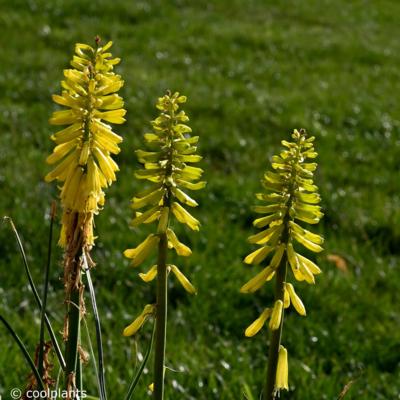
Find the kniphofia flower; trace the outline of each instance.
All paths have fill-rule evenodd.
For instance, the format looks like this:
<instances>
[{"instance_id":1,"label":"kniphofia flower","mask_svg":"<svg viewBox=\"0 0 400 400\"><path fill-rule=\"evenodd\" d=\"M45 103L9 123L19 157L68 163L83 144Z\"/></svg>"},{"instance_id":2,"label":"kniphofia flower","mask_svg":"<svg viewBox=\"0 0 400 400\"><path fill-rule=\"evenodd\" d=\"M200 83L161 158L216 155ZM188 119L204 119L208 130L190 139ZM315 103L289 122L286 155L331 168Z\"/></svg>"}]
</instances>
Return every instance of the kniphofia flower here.
<instances>
[{"instance_id":1,"label":"kniphofia flower","mask_svg":"<svg viewBox=\"0 0 400 400\"><path fill-rule=\"evenodd\" d=\"M82 271L87 260L87 266L93 266L89 252L94 243L93 226L93 218L104 205L104 190L115 180L118 167L111 155L120 152L118 144L122 141L121 137L113 132L109 123L121 124L125 121L124 116L126 112L123 108L123 99L116 93L124 85L121 77L113 72L114 67L121 59L113 58L109 51L113 42L108 42L104 47L100 46L100 40L96 39L96 47L79 43L75 45L75 54L71 62L72 68L64 70L64 79L61 83L62 91L60 95L53 95L53 101L67 109L55 111L50 119L50 124L65 127L51 136L56 145L53 152L46 160L55 167L45 178L48 182L56 180L60 183L60 196L63 210L61 235L59 242L64 248L64 277L66 313L63 336L66 343L66 366L64 371L67 390L75 389L75 376L80 362L78 356L80 322L85 313L84 294L84 286L82 282Z\"/></svg>"},{"instance_id":2,"label":"kniphofia flower","mask_svg":"<svg viewBox=\"0 0 400 400\"><path fill-rule=\"evenodd\" d=\"M314 276L321 272L318 266L312 261L299 253L298 247L302 246L315 253L322 251L323 238L300 225L301 223L317 224L323 215L319 205L320 197L313 179L317 164L307 160L317 158L313 145L314 137L308 137L304 130L299 131L295 130L292 135L293 143L283 140L282 144L285 148L280 154L272 157L272 171L267 171L264 176L263 183L265 191L256 195L261 204L254 207L255 212L261 214L252 225L263 230L249 237L249 242L261 246L245 258L244 262L248 264L264 264L264 268L241 288L242 293L252 293L260 289L269 281L275 278L276 294L272 308L266 308L261 314L244 332L249 338L259 332L268 319L271 332L271 345L269 357L277 361L272 367L273 371L269 371L269 380L264 391L264 396L269 396L272 390L287 389L287 351L280 343L283 322L284 310L292 305L300 315L305 316L306 311L303 303L290 282L291 277L287 272L287 267L290 266L294 280L315 284Z\"/></svg>"},{"instance_id":3,"label":"kniphofia flower","mask_svg":"<svg viewBox=\"0 0 400 400\"><path fill-rule=\"evenodd\" d=\"M173 229L172 218L198 232L200 224L198 220L190 214L186 207L196 207L198 203L185 192L202 189L205 185L205 181L199 181L203 172L203 169L190 165L200 161L202 157L195 154L199 137L190 135L191 129L186 123L189 119L184 111L179 109L180 105L186 102L186 97L176 93L172 95L168 94L158 99L156 107L161 111L160 115L152 122L153 132L145 133L144 137L148 145L148 149L135 151L140 162L145 167L135 173L137 178L149 181L151 185L132 199L132 207L135 211L135 216L132 222L132 226L137 226L141 224L157 223L157 232L147 236L145 240L135 248L125 250L124 255L131 260L132 266L139 266L156 249L162 234L166 234L168 241L168 247L175 250L176 254L180 256L191 256L191 249L180 241ZM190 293L196 293L195 289L187 278L176 265L168 264L168 271L173 273L186 291ZM147 273L140 273L139 275L146 283L157 277L157 265L150 267Z\"/></svg>"},{"instance_id":4,"label":"kniphofia flower","mask_svg":"<svg viewBox=\"0 0 400 400\"><path fill-rule=\"evenodd\" d=\"M180 106L187 101L185 96L168 93L159 99L156 106L160 110L160 114L152 123L153 131L144 135L148 148L136 151L139 161L143 164L144 168L136 172L136 177L151 182L150 186L132 199L132 207L135 211L135 216L132 222L133 226L152 223L157 223L156 232L148 235L144 241L136 247L125 251L124 255L130 259L134 267L139 266L151 255L154 250L158 249L157 264L152 266L148 271L138 275L147 283L157 278L157 301L155 306L147 305L143 311L123 333L127 336L135 334L149 316L148 311L153 309L156 316L154 371L154 400L162 400L164 391L165 356L167 316L167 278L171 272L187 292L195 294L196 290L189 280L177 266L167 262L167 249L174 249L178 256L191 256L191 249L181 242L174 230L174 221L183 224L195 231L199 230L200 223L186 208L197 207L197 202L186 192L203 188L206 182L200 181L203 169L191 165L200 161L202 156L196 155L198 136L191 136L191 129L186 123L189 119L183 110L179 110Z\"/></svg>"},{"instance_id":5,"label":"kniphofia flower","mask_svg":"<svg viewBox=\"0 0 400 400\"><path fill-rule=\"evenodd\" d=\"M93 47L79 43L75 45L75 54L71 62L72 68L64 70L64 79L61 83L62 91L61 95L53 95L54 102L65 107L65 110L55 111L50 120L51 125L67 126L50 137L57 145L46 161L56 167L44 178L49 182L57 179L61 184L61 191L60 195L63 208L62 227L60 244L65 247L74 236L77 227L83 231L83 246L90 246L94 245L93 226L93 215L97 214L104 204L104 191L116 178L115 173L119 168L111 156L120 152L118 145L123 139L115 133L109 123L122 124L126 113L123 100L117 93L124 83L120 76L113 72L114 66L120 62L120 58L113 58L109 51L113 42L109 42L102 48L97 40L97 46Z\"/></svg>"}]
</instances>

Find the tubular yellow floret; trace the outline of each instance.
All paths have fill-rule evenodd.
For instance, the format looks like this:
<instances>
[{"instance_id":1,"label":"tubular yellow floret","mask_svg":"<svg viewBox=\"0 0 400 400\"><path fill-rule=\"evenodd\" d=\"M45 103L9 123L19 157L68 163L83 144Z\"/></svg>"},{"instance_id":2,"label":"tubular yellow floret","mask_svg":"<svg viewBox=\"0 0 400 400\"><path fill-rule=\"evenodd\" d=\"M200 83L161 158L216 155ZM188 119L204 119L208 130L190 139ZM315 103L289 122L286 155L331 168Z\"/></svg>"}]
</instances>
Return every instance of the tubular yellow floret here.
<instances>
[{"instance_id":1,"label":"tubular yellow floret","mask_svg":"<svg viewBox=\"0 0 400 400\"><path fill-rule=\"evenodd\" d=\"M128 258L132 259L132 266L136 267L142 263L156 247L160 239L158 235L151 234L139 245L133 249L129 249L125 250L124 255Z\"/></svg>"},{"instance_id":2,"label":"tubular yellow floret","mask_svg":"<svg viewBox=\"0 0 400 400\"><path fill-rule=\"evenodd\" d=\"M261 314L245 331L245 336L247 337L251 337L257 334L262 328L267 320L270 316L272 311L270 308L266 308Z\"/></svg>"},{"instance_id":3,"label":"tubular yellow floret","mask_svg":"<svg viewBox=\"0 0 400 400\"><path fill-rule=\"evenodd\" d=\"M149 304L144 307L144 308L141 314L128 326L124 329L123 334L125 336L131 336L137 333L137 332L143 325L150 316L154 314L155 309L154 305L149 305Z\"/></svg>"},{"instance_id":4,"label":"tubular yellow floret","mask_svg":"<svg viewBox=\"0 0 400 400\"><path fill-rule=\"evenodd\" d=\"M270 329L273 330L277 330L279 327L281 323L282 317L283 308L283 304L282 300L277 300L274 305L271 316L269 324Z\"/></svg>"},{"instance_id":5,"label":"tubular yellow floret","mask_svg":"<svg viewBox=\"0 0 400 400\"><path fill-rule=\"evenodd\" d=\"M286 389L284 390L289 390L288 383L288 356L286 348L281 345L279 349L277 369L276 376L275 389L277 390Z\"/></svg>"},{"instance_id":6,"label":"tubular yellow floret","mask_svg":"<svg viewBox=\"0 0 400 400\"><path fill-rule=\"evenodd\" d=\"M303 303L300 298L296 293L292 284L286 282L285 287L285 293L287 292L290 298L290 300L293 305L293 306L300 315L304 316L306 315L306 311Z\"/></svg>"},{"instance_id":7,"label":"tubular yellow floret","mask_svg":"<svg viewBox=\"0 0 400 400\"><path fill-rule=\"evenodd\" d=\"M176 277L186 291L191 294L196 294L197 292L196 288L192 285L185 275L174 265L171 265L170 267L172 272L173 272Z\"/></svg>"}]
</instances>

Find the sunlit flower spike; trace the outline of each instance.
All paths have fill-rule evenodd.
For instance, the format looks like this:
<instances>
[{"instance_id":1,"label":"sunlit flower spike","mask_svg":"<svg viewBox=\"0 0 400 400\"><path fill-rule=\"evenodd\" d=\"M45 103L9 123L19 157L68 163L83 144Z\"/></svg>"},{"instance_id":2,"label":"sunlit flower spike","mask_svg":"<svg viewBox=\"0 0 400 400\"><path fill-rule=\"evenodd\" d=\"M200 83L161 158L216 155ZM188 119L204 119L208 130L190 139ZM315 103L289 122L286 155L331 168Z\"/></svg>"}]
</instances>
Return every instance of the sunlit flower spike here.
<instances>
[{"instance_id":1,"label":"sunlit flower spike","mask_svg":"<svg viewBox=\"0 0 400 400\"><path fill-rule=\"evenodd\" d=\"M109 124L122 124L126 113L122 99L117 93L124 83L120 76L113 72L114 66L120 62L120 58L112 58L110 51L112 41L101 47L100 39L96 37L96 45L92 47L86 44L75 44L75 53L70 64L72 68L64 70L64 78L61 82L62 92L58 95L53 95L53 101L67 109L55 111L49 121L53 125L64 127L50 137L57 145L46 161L54 167L44 179L48 182L55 180L60 183L60 196L63 210L61 233L59 243L64 249L64 277L66 313L63 336L66 343L66 366L65 370L67 389L74 389L78 359L80 321L85 312L82 277L85 262L89 267L94 265L89 254L95 239L93 232L94 217L104 205L104 191L116 178L117 165L112 156L120 151L118 145L123 139L114 132Z\"/></svg>"},{"instance_id":2,"label":"sunlit flower spike","mask_svg":"<svg viewBox=\"0 0 400 400\"><path fill-rule=\"evenodd\" d=\"M52 135L52 139L57 145L46 161L56 167L44 178L49 182L55 179L61 183L61 200L64 210L62 231L59 244L66 246L74 235L74 225L80 226L83 231L83 242L86 247L94 244L93 227L93 215L98 213L104 203L104 191L116 178L115 172L118 171L118 166L112 158L112 154L118 154L120 150L118 145L123 139L113 132L109 123L124 124L126 111L123 100L117 93L124 83L120 76L113 72L114 66L120 62L120 58L113 58L109 50L112 45L112 41L101 47L98 40L95 48L85 44L75 44L75 53L70 65L74 68L64 70L64 80L60 83L63 89L61 95L53 95L54 102L68 109L60 111L55 111L50 119L50 124L66 127Z\"/></svg>"},{"instance_id":3,"label":"sunlit flower spike","mask_svg":"<svg viewBox=\"0 0 400 400\"><path fill-rule=\"evenodd\" d=\"M180 105L186 102L186 97L175 93L159 98L156 106L162 113L152 122L153 132L143 134L149 150L136 150L139 161L145 167L134 174L139 179L147 180L152 183L149 188L138 194L132 200L132 207L135 212L135 216L132 221L132 226L137 226L142 224L157 223L157 232L148 236L144 241L135 248L125 250L124 255L132 260L132 266L139 266L159 244L161 235L165 234L168 240L168 247L174 250L180 256L191 256L191 251L189 247L180 242L171 225L173 219L187 226L191 229L197 231L200 225L199 221L188 211L187 207L195 207L199 204L187 194L187 190L201 190L205 185L205 181L199 181L203 172L203 169L190 165L200 161L203 157L196 155L198 136L190 136L191 128L185 124L189 119L183 110L179 110ZM177 267L169 268L178 278L182 276L187 279ZM146 274L141 274L141 278L156 275L156 269L152 269ZM189 286L183 285L186 290ZM194 292L191 288L188 292Z\"/></svg>"},{"instance_id":4,"label":"sunlit flower spike","mask_svg":"<svg viewBox=\"0 0 400 400\"><path fill-rule=\"evenodd\" d=\"M157 264L152 266L148 271L138 274L145 283L157 279L157 303L153 309L156 316L156 346L154 377L154 399L162 399L164 388L164 367L167 299L167 278L170 271L188 293L195 294L196 290L189 280L177 266L167 263L167 249L174 249L178 256L191 256L191 249L180 241L173 228L174 222L180 223L195 231L199 231L200 223L189 211L189 207L195 207L199 204L187 192L205 188L205 182L200 180L203 171L200 167L192 166L203 158L196 154L199 136L191 136L192 129L186 124L189 119L180 106L186 102L186 97L176 93L172 94L168 92L165 96L159 98L156 106L160 113L158 117L152 122L153 132L143 134L147 145L147 150L136 150L137 157L144 168L134 173L137 178L149 181L150 185L147 189L133 197L132 204L135 215L132 221L132 226L138 226L144 224L157 223L156 232L148 235L144 241L134 248L125 250L124 255L131 260L132 266L136 267L143 263L157 248L158 252ZM143 313L124 331L125 335L135 334L145 320Z\"/></svg>"},{"instance_id":5,"label":"sunlit flower spike","mask_svg":"<svg viewBox=\"0 0 400 400\"><path fill-rule=\"evenodd\" d=\"M261 314L245 331L246 336L251 337L258 333L269 319L269 328L271 332L271 340L267 378L264 390L264 399L271 399L281 389L288 389L288 374L287 351L280 343L283 324L284 310L292 305L299 315L306 316L306 311L304 305L294 288L293 284L289 282L288 266L290 266L294 280L315 284L315 276L322 271L314 262L300 254L298 248L304 247L309 251L317 253L322 251L323 238L300 225L301 223L317 224L323 215L319 205L320 199L318 189L313 180L317 164L307 160L317 158L313 143L315 138L307 136L304 130L294 130L292 135L293 143L283 140L282 145L286 148L278 155L272 157L272 171L268 171L264 174L263 181L264 192L255 195L261 204L254 207L255 212L261 214L252 225L263 230L249 237L249 242L261 245L244 259L246 264L264 264L264 268L241 288L241 293L252 293L262 288L265 283L275 278L275 300L271 308L266 308Z\"/></svg>"}]
</instances>

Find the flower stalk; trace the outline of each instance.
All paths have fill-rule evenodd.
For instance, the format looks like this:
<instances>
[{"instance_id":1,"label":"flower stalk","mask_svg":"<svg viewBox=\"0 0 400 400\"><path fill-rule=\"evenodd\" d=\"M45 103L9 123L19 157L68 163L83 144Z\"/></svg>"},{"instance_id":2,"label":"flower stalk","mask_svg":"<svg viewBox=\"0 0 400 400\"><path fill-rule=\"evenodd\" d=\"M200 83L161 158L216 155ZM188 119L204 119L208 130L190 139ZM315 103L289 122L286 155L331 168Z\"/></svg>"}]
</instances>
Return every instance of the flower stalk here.
<instances>
[{"instance_id":1,"label":"flower stalk","mask_svg":"<svg viewBox=\"0 0 400 400\"><path fill-rule=\"evenodd\" d=\"M154 399L163 399L164 395L165 356L166 346L167 322L167 309L168 299L167 280L168 276L167 269L167 258L168 242L166 232L160 234L160 240L158 250L157 277L156 323L155 342L154 378Z\"/></svg>"},{"instance_id":2,"label":"flower stalk","mask_svg":"<svg viewBox=\"0 0 400 400\"><path fill-rule=\"evenodd\" d=\"M200 222L189 213L184 206L197 207L197 202L181 189L198 190L205 186L205 182L199 181L203 170L190 164L201 161L201 156L195 154L197 149L198 136L191 137L191 128L185 124L189 119L183 110L179 111L180 105L186 102L186 97L168 92L165 96L159 98L156 106L160 111L160 115L152 122L153 132L144 134L149 150L138 150L136 155L145 168L136 172L136 178L151 181L150 187L132 199L132 207L135 211L135 217L132 221L132 226L157 222L157 233L148 235L146 239L135 248L125 250L124 255L132 260L132 266L136 267L144 262L154 250L158 250L157 263L146 272L138 274L144 282L150 282L156 278L156 305L146 305L143 311L122 333L126 336L133 335L139 330L149 316L154 315L156 319L153 396L155 400L162 400L164 396L165 352L166 351L168 276L171 271L186 291L192 294L196 294L196 289L176 265L169 264L167 259L168 249L174 249L178 256L188 256L192 254L189 247L181 243L173 229L173 218L195 231L199 230ZM136 211L144 208L148 209L142 212Z\"/></svg>"},{"instance_id":3,"label":"flower stalk","mask_svg":"<svg viewBox=\"0 0 400 400\"><path fill-rule=\"evenodd\" d=\"M121 77L113 72L114 67L121 60L113 57L109 51L112 45L112 41L102 46L97 36L95 47L78 43L75 47L75 54L71 62L72 68L64 70L65 79L61 82L62 90L61 95L53 95L54 102L68 109L60 111L55 111L50 119L52 125L68 125L50 137L57 144L53 152L47 159L47 163L57 165L45 178L48 182L56 180L62 183L60 196L63 209L61 233L59 243L64 249L64 280L66 312L63 335L65 343L65 386L68 391L81 387L82 369L80 363L80 321L85 316L84 289L82 278L84 256L90 268L94 266L90 253L95 241L93 230L94 224L94 216L99 213L104 205L105 199L104 189L117 179L115 173L119 168L110 155L120 152L118 145L123 139L114 133L109 123L123 124L124 120L123 99L115 93L124 85Z\"/></svg>"},{"instance_id":4,"label":"flower stalk","mask_svg":"<svg viewBox=\"0 0 400 400\"><path fill-rule=\"evenodd\" d=\"M255 195L263 204L254 207L254 211L265 215L253 221L253 225L264 230L249 237L249 242L262 246L246 257L244 262L248 264L260 264L272 254L267 266L241 288L241 293L252 293L258 290L267 282L275 277L274 303L272 308L266 308L261 314L245 331L246 337L251 337L258 333L269 318L270 339L267 372L263 393L263 400L274 400L281 389L289 390L287 352L281 343L285 310L292 305L300 315L305 316L306 312L303 303L288 280L288 270L290 265L295 280L315 284L314 276L322 272L314 263L297 252L294 247L296 242L314 253L322 251L323 238L301 227L296 221L300 221L310 224L317 224L323 215L319 206L320 198L317 187L313 181L313 173L318 165L313 162L306 162L308 158L314 159L317 155L313 146L314 137L308 137L304 130L294 130L292 136L293 142L281 141L285 149L279 155L272 158L272 167L274 172L266 171L263 181L265 192Z\"/></svg>"}]
</instances>

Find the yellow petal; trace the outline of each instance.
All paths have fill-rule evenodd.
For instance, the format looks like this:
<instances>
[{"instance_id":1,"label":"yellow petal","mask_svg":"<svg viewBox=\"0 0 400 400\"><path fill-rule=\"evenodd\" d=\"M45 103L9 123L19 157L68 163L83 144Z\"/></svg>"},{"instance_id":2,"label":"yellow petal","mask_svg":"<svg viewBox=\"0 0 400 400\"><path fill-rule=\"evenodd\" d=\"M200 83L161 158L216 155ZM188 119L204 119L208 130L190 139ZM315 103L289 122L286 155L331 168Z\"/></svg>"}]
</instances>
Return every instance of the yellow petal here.
<instances>
[{"instance_id":1,"label":"yellow petal","mask_svg":"<svg viewBox=\"0 0 400 400\"><path fill-rule=\"evenodd\" d=\"M177 202L173 202L171 209L178 221L187 225L193 230L198 231L199 229L200 222L196 219L186 210L178 203Z\"/></svg>"},{"instance_id":2,"label":"yellow petal","mask_svg":"<svg viewBox=\"0 0 400 400\"><path fill-rule=\"evenodd\" d=\"M144 309L140 315L127 327L124 329L123 334L125 336L131 336L135 334L143 325L149 317L153 314L155 309L154 305L145 305Z\"/></svg>"},{"instance_id":3,"label":"yellow petal","mask_svg":"<svg viewBox=\"0 0 400 400\"><path fill-rule=\"evenodd\" d=\"M304 279L307 283L311 284L315 284L315 280L314 276L308 268L304 263L300 262L299 269L301 273L304 277Z\"/></svg>"},{"instance_id":4,"label":"yellow petal","mask_svg":"<svg viewBox=\"0 0 400 400\"><path fill-rule=\"evenodd\" d=\"M321 273L321 269L314 263L310 260L303 256L299 254L298 257L299 257L299 261L305 265L314 275L320 274Z\"/></svg>"},{"instance_id":5,"label":"yellow petal","mask_svg":"<svg viewBox=\"0 0 400 400\"><path fill-rule=\"evenodd\" d=\"M165 192L165 188L160 188L155 190L147 195L141 198L134 197L133 199L132 206L133 209L139 209L147 205L159 203Z\"/></svg>"},{"instance_id":6,"label":"yellow petal","mask_svg":"<svg viewBox=\"0 0 400 400\"><path fill-rule=\"evenodd\" d=\"M251 337L257 334L261 329L264 325L266 321L270 316L272 311L270 308L266 308L261 314L245 331L245 336L247 337Z\"/></svg>"},{"instance_id":7,"label":"yellow petal","mask_svg":"<svg viewBox=\"0 0 400 400\"><path fill-rule=\"evenodd\" d=\"M290 296L288 291L285 285L284 288L284 307L285 309L289 307L290 305Z\"/></svg>"},{"instance_id":8,"label":"yellow petal","mask_svg":"<svg viewBox=\"0 0 400 400\"><path fill-rule=\"evenodd\" d=\"M53 139L57 144L61 144L75 139L82 135L83 133L82 127L82 123L79 122L71 125L68 127L62 130L57 132L53 135L51 137L52 141Z\"/></svg>"},{"instance_id":9,"label":"yellow petal","mask_svg":"<svg viewBox=\"0 0 400 400\"><path fill-rule=\"evenodd\" d=\"M300 315L304 316L306 315L306 311L303 303L300 298L296 293L292 284L286 282L285 287L285 291L289 294L292 304L295 309Z\"/></svg>"},{"instance_id":10,"label":"yellow petal","mask_svg":"<svg viewBox=\"0 0 400 400\"><path fill-rule=\"evenodd\" d=\"M277 300L274 305L271 316L269 324L270 329L273 330L277 330L280 326L282 318L283 304L282 300Z\"/></svg>"},{"instance_id":11,"label":"yellow petal","mask_svg":"<svg viewBox=\"0 0 400 400\"><path fill-rule=\"evenodd\" d=\"M276 250L274 255L271 261L270 266L270 267L275 269L278 268L282 258L283 254L285 250L285 244L281 243Z\"/></svg>"},{"instance_id":12,"label":"yellow petal","mask_svg":"<svg viewBox=\"0 0 400 400\"><path fill-rule=\"evenodd\" d=\"M151 267L150 270L145 273L139 273L139 277L145 282L149 282L153 280L154 280L157 275L157 265L155 265Z\"/></svg>"},{"instance_id":13,"label":"yellow petal","mask_svg":"<svg viewBox=\"0 0 400 400\"><path fill-rule=\"evenodd\" d=\"M286 348L281 345L279 349L277 368L275 385L275 389L278 390L282 389L289 390L288 385L288 356Z\"/></svg>"},{"instance_id":14,"label":"yellow petal","mask_svg":"<svg viewBox=\"0 0 400 400\"><path fill-rule=\"evenodd\" d=\"M267 256L273 249L273 247L265 246L262 247L254 251L245 258L244 261L247 264L258 264L264 260Z\"/></svg>"},{"instance_id":15,"label":"yellow petal","mask_svg":"<svg viewBox=\"0 0 400 400\"><path fill-rule=\"evenodd\" d=\"M173 188L172 191L173 194L177 197L179 201L186 204L191 207L195 207L198 206L198 203L193 199L181 190L178 188Z\"/></svg>"},{"instance_id":16,"label":"yellow petal","mask_svg":"<svg viewBox=\"0 0 400 400\"><path fill-rule=\"evenodd\" d=\"M169 207L163 207L159 220L157 231L157 233L165 233L167 229L169 221Z\"/></svg>"},{"instance_id":17,"label":"yellow petal","mask_svg":"<svg viewBox=\"0 0 400 400\"><path fill-rule=\"evenodd\" d=\"M78 141L74 140L61 144L57 145L54 149L52 154L51 155L47 157L46 162L49 164L53 164L60 161L62 159L73 149L77 146L77 142Z\"/></svg>"},{"instance_id":18,"label":"yellow petal","mask_svg":"<svg viewBox=\"0 0 400 400\"><path fill-rule=\"evenodd\" d=\"M133 226L137 226L143 223L147 223L152 217L159 212L160 208L161 207L157 206L150 209L143 213L136 213L136 217L132 220L131 225Z\"/></svg>"},{"instance_id":19,"label":"yellow petal","mask_svg":"<svg viewBox=\"0 0 400 400\"><path fill-rule=\"evenodd\" d=\"M136 266L140 265L157 245L160 239L159 236L151 234L139 245L134 249L127 249L124 253L125 257L132 259L132 266Z\"/></svg>"},{"instance_id":20,"label":"yellow petal","mask_svg":"<svg viewBox=\"0 0 400 400\"><path fill-rule=\"evenodd\" d=\"M108 156L103 153L99 148L94 148L93 151L94 155L95 155L98 162L101 170L109 185L114 181L116 180L116 177L113 168L113 164L111 163L112 159Z\"/></svg>"},{"instance_id":21,"label":"yellow petal","mask_svg":"<svg viewBox=\"0 0 400 400\"><path fill-rule=\"evenodd\" d=\"M263 284L268 281L271 280L275 273L274 269L272 269L269 265L244 285L242 287L239 292L246 293L252 293L260 289Z\"/></svg>"},{"instance_id":22,"label":"yellow petal","mask_svg":"<svg viewBox=\"0 0 400 400\"><path fill-rule=\"evenodd\" d=\"M71 152L68 156L63 159L57 166L57 167L47 174L45 178L46 182L49 182L55 179L61 180L61 181L66 179L68 173L70 168L74 168L77 164L78 158L78 154L75 152Z\"/></svg>"},{"instance_id":23,"label":"yellow petal","mask_svg":"<svg viewBox=\"0 0 400 400\"><path fill-rule=\"evenodd\" d=\"M315 253L319 253L319 252L323 251L323 248L319 245L307 239L303 236L295 231L293 231L293 237L300 243L305 247Z\"/></svg>"},{"instance_id":24,"label":"yellow petal","mask_svg":"<svg viewBox=\"0 0 400 400\"><path fill-rule=\"evenodd\" d=\"M293 271L294 270L298 270L299 268L299 263L296 252L294 250L292 243L288 243L287 246L287 250L286 250L289 263Z\"/></svg>"},{"instance_id":25,"label":"yellow petal","mask_svg":"<svg viewBox=\"0 0 400 400\"><path fill-rule=\"evenodd\" d=\"M185 290L191 294L196 294L197 292L196 288L194 287L186 277L175 265L171 265L171 270L177 278L178 280L184 288Z\"/></svg>"},{"instance_id":26,"label":"yellow petal","mask_svg":"<svg viewBox=\"0 0 400 400\"><path fill-rule=\"evenodd\" d=\"M176 251L177 254L181 256L190 256L192 253L191 249L187 246L180 242L176 235L172 229L167 229L167 234L168 240Z\"/></svg>"},{"instance_id":27,"label":"yellow petal","mask_svg":"<svg viewBox=\"0 0 400 400\"><path fill-rule=\"evenodd\" d=\"M83 145L80 153L79 164L79 165L84 166L87 164L88 159L90 152L90 148L89 143L87 140Z\"/></svg>"},{"instance_id":28,"label":"yellow petal","mask_svg":"<svg viewBox=\"0 0 400 400\"><path fill-rule=\"evenodd\" d=\"M261 244L265 244L270 241L281 233L283 229L283 228L282 224L281 226L275 226L267 229L249 237L248 240L251 243Z\"/></svg>"},{"instance_id":29,"label":"yellow petal","mask_svg":"<svg viewBox=\"0 0 400 400\"><path fill-rule=\"evenodd\" d=\"M75 123L81 121L82 117L83 116L80 116L76 113L71 110L65 110L61 111L55 111L49 121L50 124L57 125L66 125Z\"/></svg>"}]
</instances>

